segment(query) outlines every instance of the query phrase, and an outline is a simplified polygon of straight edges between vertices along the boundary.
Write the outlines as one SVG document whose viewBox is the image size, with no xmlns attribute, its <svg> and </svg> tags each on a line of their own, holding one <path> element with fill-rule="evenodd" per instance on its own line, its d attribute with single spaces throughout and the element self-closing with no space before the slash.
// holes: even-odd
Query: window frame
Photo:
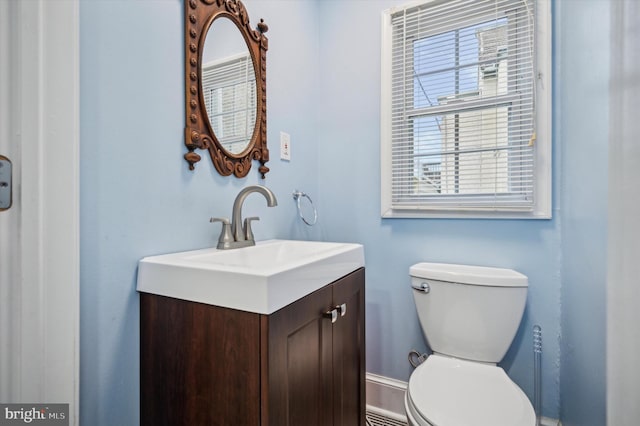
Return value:
<svg viewBox="0 0 640 426">
<path fill-rule="evenodd" d="M 534 201 L 531 210 L 516 210 L 498 206 L 491 209 L 460 205 L 453 207 L 440 208 L 429 206 L 427 202 L 423 201 L 414 206 L 403 208 L 394 207 L 392 197 L 392 110 L 391 106 L 392 94 L 391 70 L 392 64 L 392 38 L 393 28 L 391 22 L 392 15 L 404 10 L 431 3 L 440 2 L 439 0 L 423 0 L 382 11 L 381 84 L 381 217 L 386 218 L 469 218 L 492 219 L 550 219 L 552 215 L 552 140 L 551 117 L 551 9 L 549 0 L 536 0 L 536 31 L 535 35 L 536 75 L 536 137 L 534 154 L 535 164 L 533 173 L 534 179 Z M 460 198 L 462 205 L 464 196 Z"/>
</svg>

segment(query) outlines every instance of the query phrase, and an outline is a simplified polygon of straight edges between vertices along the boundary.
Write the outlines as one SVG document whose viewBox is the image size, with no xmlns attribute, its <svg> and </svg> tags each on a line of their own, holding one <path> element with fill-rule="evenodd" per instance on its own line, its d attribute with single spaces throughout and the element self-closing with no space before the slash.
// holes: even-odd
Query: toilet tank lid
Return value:
<svg viewBox="0 0 640 426">
<path fill-rule="evenodd" d="M 528 277 L 516 271 L 509 269 L 478 266 L 421 262 L 410 267 L 410 275 L 413 277 L 449 282 L 465 284 L 486 286 L 509 287 L 528 287 Z"/>
</svg>

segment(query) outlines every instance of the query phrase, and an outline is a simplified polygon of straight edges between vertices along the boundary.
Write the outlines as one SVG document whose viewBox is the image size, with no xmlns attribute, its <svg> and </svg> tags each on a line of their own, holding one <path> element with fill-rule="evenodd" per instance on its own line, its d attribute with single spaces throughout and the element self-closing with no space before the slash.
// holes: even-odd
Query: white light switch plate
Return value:
<svg viewBox="0 0 640 426">
<path fill-rule="evenodd" d="M 284 132 L 280 132 L 280 157 L 282 160 L 286 160 L 290 161 L 291 159 L 291 146 L 290 135 Z"/>
</svg>

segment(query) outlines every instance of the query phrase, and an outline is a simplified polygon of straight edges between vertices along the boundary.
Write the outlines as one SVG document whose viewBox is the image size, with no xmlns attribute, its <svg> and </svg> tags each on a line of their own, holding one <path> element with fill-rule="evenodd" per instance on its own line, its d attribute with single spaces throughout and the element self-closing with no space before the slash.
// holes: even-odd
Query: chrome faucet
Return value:
<svg viewBox="0 0 640 426">
<path fill-rule="evenodd" d="M 264 186 L 258 185 L 253 185 L 242 189 L 237 195 L 233 205 L 231 224 L 227 218 L 211 218 L 209 222 L 222 222 L 222 230 L 218 242 L 217 249 L 231 249 L 255 245 L 255 241 L 251 227 L 251 221 L 255 220 L 259 220 L 259 217 L 249 217 L 244 219 L 244 226 L 242 223 L 242 207 L 244 202 L 248 195 L 254 192 L 262 194 L 266 198 L 268 207 L 273 207 L 277 205 L 277 201 L 275 196 L 271 190 Z"/>
</svg>

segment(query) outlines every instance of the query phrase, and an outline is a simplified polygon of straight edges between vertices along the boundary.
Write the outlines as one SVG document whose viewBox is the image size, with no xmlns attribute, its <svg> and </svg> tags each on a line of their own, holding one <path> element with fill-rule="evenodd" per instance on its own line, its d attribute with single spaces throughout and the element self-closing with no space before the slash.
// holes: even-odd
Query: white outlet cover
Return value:
<svg viewBox="0 0 640 426">
<path fill-rule="evenodd" d="M 282 160 L 286 160 L 291 161 L 291 140 L 289 134 L 284 132 L 280 132 L 280 156 Z"/>
</svg>

